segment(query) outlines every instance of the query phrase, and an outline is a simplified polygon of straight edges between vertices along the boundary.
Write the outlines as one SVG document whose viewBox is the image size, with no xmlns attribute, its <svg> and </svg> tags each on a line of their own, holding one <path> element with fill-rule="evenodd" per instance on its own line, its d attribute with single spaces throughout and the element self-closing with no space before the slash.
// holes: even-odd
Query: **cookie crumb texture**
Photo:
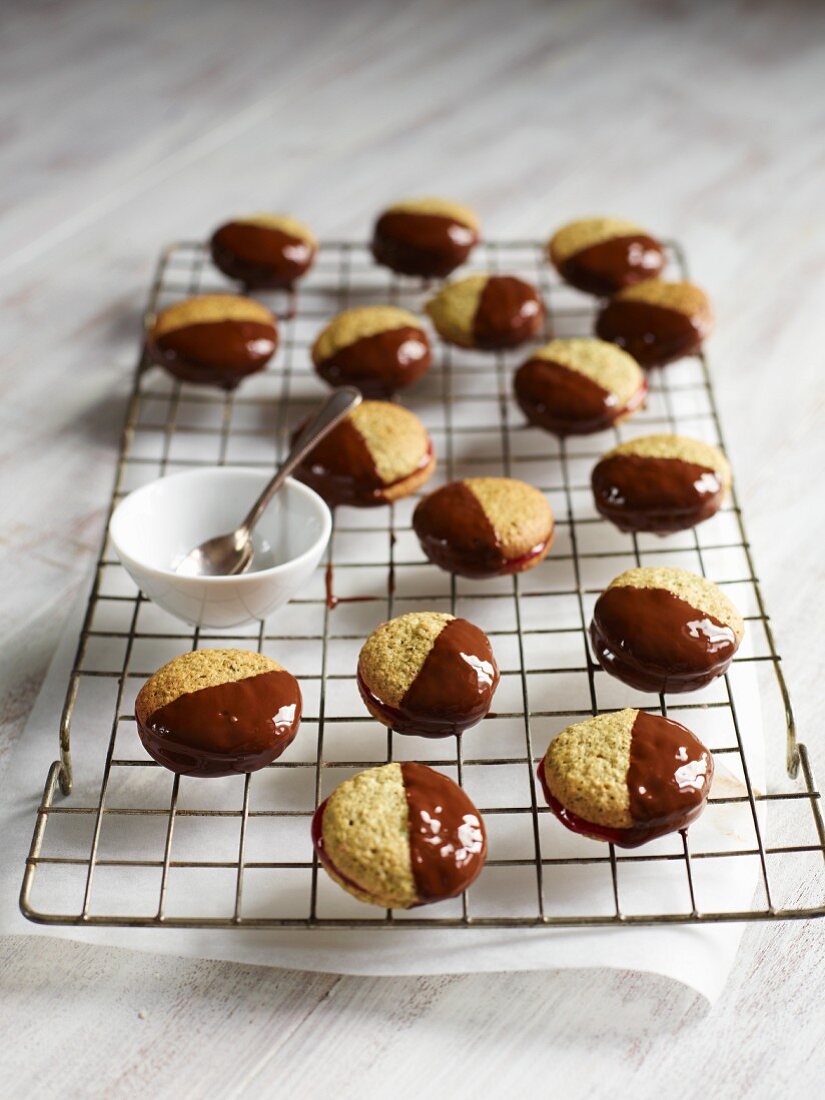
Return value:
<svg viewBox="0 0 825 1100">
<path fill-rule="evenodd" d="M 431 365 L 431 351 L 428 337 L 417 318 L 407 311 L 391 306 L 368 306 L 345 311 L 334 318 L 320 333 L 313 347 L 312 355 L 317 373 L 331 385 L 356 385 L 366 397 L 385 397 L 413 383 L 424 375 Z"/>
<path fill-rule="evenodd" d="M 374 227 L 371 247 L 375 261 L 400 274 L 430 278 L 444 278 L 465 262 L 481 237 L 477 215 L 466 207 L 448 200 L 436 198 L 419 198 L 398 202 L 384 211 L 379 217 Z"/>
<path fill-rule="evenodd" d="M 218 227 L 210 238 L 210 251 L 214 265 L 229 278 L 237 280 L 249 288 L 288 289 L 310 269 L 317 252 L 317 243 L 313 233 L 305 224 L 288 215 L 262 213 L 236 217 Z"/>
<path fill-rule="evenodd" d="M 612 342 L 627 351 L 644 367 L 658 367 L 698 352 L 713 328 L 713 315 L 709 300 L 700 287 L 687 282 L 669 282 L 651 280 L 623 290 L 607 302 L 598 315 L 596 323 L 596 334 L 601 338 Z"/>
<path fill-rule="evenodd" d="M 475 275 L 446 285 L 425 305 L 435 327 L 444 340 L 461 347 L 488 350 L 499 350 L 517 346 L 541 334 L 545 313 L 544 305 L 535 287 L 521 279 L 506 275 Z"/>
<path fill-rule="evenodd" d="M 563 279 L 571 285 L 587 293 L 600 296 L 609 296 L 626 287 L 657 277 L 665 267 L 665 254 L 661 243 L 634 222 L 609 217 L 597 217 L 575 221 L 559 229 L 547 244 L 549 257 Z"/>
</svg>

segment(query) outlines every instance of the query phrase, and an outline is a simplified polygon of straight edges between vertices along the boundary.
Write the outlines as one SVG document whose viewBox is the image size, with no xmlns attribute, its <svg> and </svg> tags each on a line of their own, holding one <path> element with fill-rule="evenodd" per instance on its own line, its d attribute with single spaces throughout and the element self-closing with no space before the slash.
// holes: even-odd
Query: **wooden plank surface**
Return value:
<svg viewBox="0 0 825 1100">
<path fill-rule="evenodd" d="M 825 7 L 816 3 L 447 3 L 189 3 L 5 2 L 0 11 L 0 397 L 0 457 L 3 521 L 0 542 L 0 770 L 17 741 L 66 614 L 98 541 L 148 274 L 159 246 L 170 238 L 202 236 L 227 213 L 271 206 L 295 211 L 325 235 L 364 235 L 378 206 L 394 197 L 426 191 L 453 195 L 479 208 L 489 235 L 543 235 L 562 220 L 589 211 L 627 215 L 687 242 L 698 280 L 711 291 L 720 320 L 712 351 L 723 418 L 760 571 L 805 739 L 825 774 L 819 727 L 825 464 L 822 303 L 825 298 Z M 642 975 L 585 972 L 382 980 L 331 977 L 171 959 L 42 940 L 5 940 L 0 947 L 2 1049 L 0 1095 L 129 1096 L 419 1095 L 486 1095 L 550 1088 L 572 1098 L 617 1095 L 813 1096 L 822 1080 L 822 926 L 750 927 L 725 994 L 711 1010 L 678 986 Z"/>
</svg>

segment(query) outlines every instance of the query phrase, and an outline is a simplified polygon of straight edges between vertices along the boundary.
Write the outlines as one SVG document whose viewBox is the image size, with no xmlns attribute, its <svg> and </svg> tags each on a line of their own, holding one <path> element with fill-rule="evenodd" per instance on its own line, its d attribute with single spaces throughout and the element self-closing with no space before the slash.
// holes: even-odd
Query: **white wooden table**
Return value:
<svg viewBox="0 0 825 1100">
<path fill-rule="evenodd" d="M 450 3 L 431 0 L 386 3 L 49 3 L 6 0 L 0 12 L 0 231 L 2 539 L 0 543 L 0 770 L 15 744 L 48 663 L 57 633 L 98 542 L 146 284 L 159 245 L 175 237 L 201 237 L 228 213 L 270 207 L 295 211 L 324 235 L 363 236 L 377 207 L 396 196 L 426 192 L 450 194 L 479 208 L 489 235 L 538 235 L 579 213 L 606 212 L 633 217 L 687 242 L 697 275 L 716 302 L 720 325 L 712 347 L 724 424 L 803 734 L 823 775 L 820 705 L 825 387 L 822 378 L 825 247 L 822 91 L 825 78 L 825 6 L 812 3 Z M 0 942 L 0 1094 L 81 1096 L 442 1095 L 505 1095 L 527 1089 L 575 1098 L 595 1096 L 806 1096 L 821 1091 L 823 924 L 750 927 L 725 994 L 711 1010 L 680 986 L 639 975 L 590 972 L 381 980 L 336 977 L 169 959 L 40 939 Z"/>
</svg>

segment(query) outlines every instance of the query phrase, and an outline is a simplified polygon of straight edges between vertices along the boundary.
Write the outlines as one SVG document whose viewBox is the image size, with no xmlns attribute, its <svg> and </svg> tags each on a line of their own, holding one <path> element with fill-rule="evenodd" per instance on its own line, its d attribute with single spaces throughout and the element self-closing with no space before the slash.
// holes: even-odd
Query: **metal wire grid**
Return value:
<svg viewBox="0 0 825 1100">
<path fill-rule="evenodd" d="M 558 544 L 545 565 L 566 563 L 567 584 L 543 588 L 532 573 L 474 587 L 399 553 L 399 544 L 413 548 L 408 517 L 416 499 L 366 513 L 343 508 L 334 523 L 325 575 L 289 606 L 321 623 L 317 629 L 278 633 L 284 613 L 248 632 L 186 631 L 178 624 L 156 633 L 142 621 L 150 606 L 139 592 L 109 590 L 108 577 L 122 572 L 104 538 L 60 722 L 60 758 L 48 771 L 21 890 L 22 913 L 37 923 L 189 927 L 406 928 L 627 925 L 801 918 L 825 915 L 825 826 L 807 751 L 797 743 L 790 703 L 735 495 L 718 519 L 726 520 L 727 538 L 703 540 L 714 524 L 650 547 L 637 537 L 620 536 L 580 502 L 590 492 L 583 473 L 607 447 L 600 441 L 558 442 L 521 424 L 511 397 L 510 355 L 480 356 L 440 347 L 426 384 L 431 409 L 441 410 L 432 432 L 444 480 L 474 472 L 525 476 L 549 494 L 557 512 Z M 479 804 L 491 834 L 500 820 L 516 824 L 527 855 L 492 855 L 479 882 L 456 902 L 406 913 L 374 911 L 356 903 L 341 916 L 318 904 L 326 879 L 306 846 L 282 860 L 250 858 L 249 830 L 270 819 L 279 830 L 296 825 L 307 838 L 311 813 L 342 773 L 399 758 L 419 758 L 466 781 L 467 773 L 515 768 L 528 792 L 523 804 Z M 763 636 L 763 652 L 737 656 L 734 664 L 770 673 L 760 685 L 764 707 L 771 693 L 779 699 L 786 726 L 788 784 L 770 793 L 755 790 L 729 672 L 716 698 L 605 701 L 605 676 L 593 661 L 587 643 L 588 606 L 604 584 L 590 581 L 590 569 L 624 559 L 612 572 L 656 558 L 681 564 L 687 553 L 703 575 L 714 552 L 741 554 L 743 576 L 713 576 L 717 582 L 751 593 L 747 627 Z M 317 680 L 316 744 L 306 759 L 279 760 L 258 774 L 215 782 L 242 786 L 240 802 L 230 807 L 187 806 L 176 775 L 166 805 L 141 805 L 139 779 L 164 771 L 137 748 L 134 759 L 121 753 L 122 730 L 137 744 L 126 696 L 154 669 L 135 667 L 137 647 L 158 643 L 180 652 L 206 644 L 282 648 L 312 644 L 315 673 L 298 674 L 305 689 Z M 713 751 L 742 775 L 738 793 L 714 796 L 708 808 L 746 807 L 753 842 L 695 848 L 692 837 L 668 838 L 631 854 L 566 833 L 540 802 L 534 770 L 548 738 L 536 742 L 536 722 L 555 727 L 623 705 L 686 713 L 685 722 L 726 712 L 734 741 Z M 282 349 L 273 367 L 227 396 L 173 382 L 141 357 L 129 403 L 111 507 L 138 482 L 201 463 L 271 466 L 313 397 L 295 396 L 296 382 L 312 378 L 307 355 L 313 334 L 332 313 L 357 303 L 390 301 L 419 310 L 428 288 L 377 269 L 362 244 L 332 241 L 321 248 L 316 269 L 293 297 L 281 296 Z M 460 613 L 471 604 L 491 612 L 474 616 L 499 646 L 510 643 L 514 667 L 502 671 L 517 683 L 511 708 L 487 718 L 507 723 L 509 754 L 473 752 L 475 734 L 428 745 L 387 732 L 384 748 L 342 759 L 327 747 L 365 717 L 329 703 L 336 681 L 352 682 L 352 672 L 332 672 L 331 647 L 339 641 L 357 647 L 375 623 L 401 610 L 434 606 Z M 631 435 L 651 430 L 683 430 L 722 444 L 718 413 L 704 356 L 654 374 L 648 411 L 631 421 Z M 481 246 L 474 264 L 484 270 L 508 270 L 537 282 L 548 308 L 548 330 L 564 336 L 591 332 L 593 305 L 555 281 L 537 242 L 498 241 Z M 115 684 L 105 759 L 96 793 L 82 806 L 57 797 L 72 793 L 71 727 L 81 685 L 97 678 Z M 151 290 L 147 319 L 168 302 L 198 292 L 226 289 L 199 243 L 179 243 L 163 252 Z M 698 868 L 726 859 L 758 861 L 758 891 L 751 907 L 703 907 L 695 885 Z M 627 869 L 651 868 L 659 875 L 675 869 L 687 891 L 687 903 L 659 913 L 625 905 Z M 157 871 L 157 885 L 132 912 L 96 906 L 96 882 L 104 868 Z M 223 873 L 221 914 L 212 916 L 168 904 L 169 879 L 182 869 Z M 176 837 L 190 818 L 200 829 L 219 818 L 237 827 L 234 851 L 225 858 L 179 858 Z M 163 826 L 162 851 L 101 853 L 101 828 L 114 817 L 134 828 L 150 820 Z M 252 872 L 296 872 L 309 882 L 288 905 L 278 888 L 248 913 L 243 890 Z M 293 784 L 300 775 L 311 776 L 312 803 L 300 809 L 255 799 L 255 788 L 269 772 Z M 520 907 L 477 904 L 479 883 L 513 869 L 529 875 Z M 537 706 L 532 698 L 537 676 L 587 684 L 586 705 Z M 78 906 L 58 905 L 45 882 L 43 900 L 32 900 L 38 877 L 55 868 L 80 874 L 83 896 Z M 815 859 L 816 905 L 779 904 L 774 896 L 776 877 L 792 880 L 787 895 L 796 899 L 803 875 L 789 867 L 793 857 Z M 578 904 L 568 873 L 606 868 L 607 902 Z M 539 645 L 578 644 L 584 660 L 533 667 L 527 649 Z M 793 818 L 791 844 L 767 842 L 766 805 Z M 543 598 L 572 600 L 575 621 L 548 622 L 531 610 Z M 51 834 L 79 819 L 89 828 L 83 840 L 46 855 Z M 399 594 L 399 575 L 421 567 L 428 590 Z M 90 651 L 120 644 L 122 658 L 111 667 L 94 667 Z M 209 446 L 208 457 L 181 457 L 176 444 L 193 436 Z M 339 632 L 336 621 L 345 607 L 367 613 Z M 681 248 L 672 243 L 670 261 L 684 278 L 688 269 Z M 237 440 L 255 443 L 257 457 L 235 457 Z M 365 541 L 385 549 L 375 562 L 362 560 Z M 120 614 L 120 628 L 98 626 L 100 612 Z M 348 561 L 340 546 L 350 537 L 361 552 Z M 482 454 L 464 453 L 463 440 L 478 437 Z M 559 481 L 544 485 L 541 470 L 557 470 Z M 693 394 L 701 397 L 696 415 L 684 414 Z M 417 411 L 421 400 L 414 392 L 402 400 Z M 554 912 L 560 887 L 571 896 Z M 349 580 L 341 598 L 332 591 L 348 576 Z M 775 742 L 778 727 L 768 725 L 765 735 Z M 124 796 L 111 796 L 115 775 Z M 511 616 L 504 627 L 494 608 Z M 803 872 L 811 890 L 810 863 Z"/>
</svg>

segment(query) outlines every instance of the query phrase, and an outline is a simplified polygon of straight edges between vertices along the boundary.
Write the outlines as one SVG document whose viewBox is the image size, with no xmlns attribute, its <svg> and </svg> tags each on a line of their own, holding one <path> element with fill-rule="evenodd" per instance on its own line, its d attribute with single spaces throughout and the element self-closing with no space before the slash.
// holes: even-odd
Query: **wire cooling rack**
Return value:
<svg viewBox="0 0 825 1100">
<path fill-rule="evenodd" d="M 440 469 L 427 490 L 454 477 L 497 473 L 521 477 L 545 491 L 557 516 L 557 541 L 547 561 L 524 575 L 486 582 L 451 577 L 424 561 L 409 524 L 416 497 L 379 510 L 338 509 L 326 563 L 298 597 L 269 621 L 230 631 L 187 630 L 137 592 L 104 539 L 70 678 L 60 728 L 60 756 L 48 773 L 21 888 L 21 911 L 33 921 L 52 924 L 205 927 L 432 928 L 651 924 L 801 918 L 825 914 L 825 826 L 807 751 L 797 742 L 789 698 L 736 499 L 696 530 L 664 539 L 620 534 L 593 511 L 588 471 L 613 442 L 652 431 L 676 430 L 723 445 L 706 358 L 692 357 L 653 374 L 647 409 L 611 433 L 563 442 L 524 424 L 511 395 L 511 370 L 525 352 L 492 355 L 437 346 L 433 369 L 402 401 L 422 417 L 433 438 Z M 140 356 L 126 419 L 111 508 L 131 489 L 169 472 L 205 463 L 273 467 L 295 426 L 325 391 L 310 367 L 309 348 L 321 324 L 343 307 L 390 301 L 418 312 L 431 289 L 378 268 L 362 243 L 329 242 L 295 295 L 265 295 L 282 320 L 282 345 L 274 364 L 230 394 L 178 383 Z M 462 898 L 409 912 L 384 912 L 351 900 L 320 872 L 309 839 L 312 811 L 344 776 L 391 759 L 418 759 L 440 768 L 466 786 L 488 823 L 490 858 L 478 881 Z M 687 836 L 665 837 L 631 853 L 569 833 L 549 813 L 536 787 L 535 768 L 552 734 L 583 717 L 629 705 L 674 715 L 696 730 L 714 752 L 718 776 L 707 810 Z M 137 740 L 131 704 L 144 678 L 171 656 L 199 646 L 242 646 L 273 654 L 300 677 L 305 700 L 303 729 L 285 757 L 254 775 L 210 781 L 174 777 L 145 756 Z M 679 564 L 720 582 L 745 614 L 747 636 L 728 674 L 700 693 L 675 697 L 639 695 L 603 674 L 590 655 L 586 631 L 594 599 L 614 575 L 636 564 Z M 362 640 L 378 622 L 406 610 L 444 609 L 474 620 L 490 634 L 503 673 L 494 713 L 462 738 L 434 741 L 395 735 L 367 718 L 354 687 L 354 667 Z M 547 335 L 588 335 L 592 330 L 593 302 L 557 281 L 536 241 L 497 241 L 479 246 L 470 269 L 511 271 L 538 284 L 547 306 Z M 159 309 L 192 293 L 232 289 L 210 265 L 203 243 L 177 243 L 163 252 L 151 290 L 146 321 Z M 688 276 L 682 249 L 669 244 L 669 272 Z"/>
</svg>

